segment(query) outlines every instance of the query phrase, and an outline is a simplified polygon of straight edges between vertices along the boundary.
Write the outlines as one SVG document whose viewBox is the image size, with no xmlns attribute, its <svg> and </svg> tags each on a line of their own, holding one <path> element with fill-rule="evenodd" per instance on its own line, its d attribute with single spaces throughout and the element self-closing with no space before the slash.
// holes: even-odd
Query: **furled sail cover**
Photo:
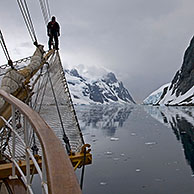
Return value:
<svg viewBox="0 0 194 194">
<path fill-rule="evenodd" d="M 30 60 L 30 62 L 27 66 L 23 68 L 23 74 L 21 71 L 17 71 L 17 69 L 11 69 L 11 68 L 7 70 L 2 78 L 1 82 L 0 86 L 1 85 L 0 89 L 1 89 L 9 93 L 13 94 L 17 89 L 22 88 L 22 85 L 25 77 L 29 76 L 35 71 L 38 69 L 42 61 L 43 53 L 43 46 L 41 45 L 38 47 L 37 47 L 33 55 Z M 1 97 L 0 99 L 0 109 L 2 108 L 4 104 L 4 101 Z"/>
</svg>

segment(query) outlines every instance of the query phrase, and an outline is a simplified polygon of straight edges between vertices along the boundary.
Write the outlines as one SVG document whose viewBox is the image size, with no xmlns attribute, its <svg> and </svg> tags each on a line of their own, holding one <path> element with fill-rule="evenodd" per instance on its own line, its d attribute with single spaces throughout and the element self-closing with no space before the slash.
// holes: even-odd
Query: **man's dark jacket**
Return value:
<svg viewBox="0 0 194 194">
<path fill-rule="evenodd" d="M 47 30 L 48 36 L 52 35 L 55 36 L 55 35 L 59 36 L 60 35 L 60 31 L 59 33 L 60 29 L 59 25 L 56 21 L 54 22 L 50 21 L 47 26 Z"/>
</svg>

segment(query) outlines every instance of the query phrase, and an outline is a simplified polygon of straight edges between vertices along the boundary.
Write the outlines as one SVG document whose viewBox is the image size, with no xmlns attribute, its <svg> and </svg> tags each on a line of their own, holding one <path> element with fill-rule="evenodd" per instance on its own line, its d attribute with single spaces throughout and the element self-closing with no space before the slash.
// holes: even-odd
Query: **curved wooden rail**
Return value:
<svg viewBox="0 0 194 194">
<path fill-rule="evenodd" d="M 63 146 L 60 141 L 56 136 L 53 131 L 45 122 L 39 115 L 39 114 L 18 99 L 2 90 L 0 90 L 0 95 L 9 103 L 15 106 L 20 112 L 26 116 L 28 120 L 38 137 L 42 147 L 45 160 L 46 169 L 49 194 L 80 194 L 81 190 L 79 185 L 71 163 L 69 158 Z"/>
</svg>

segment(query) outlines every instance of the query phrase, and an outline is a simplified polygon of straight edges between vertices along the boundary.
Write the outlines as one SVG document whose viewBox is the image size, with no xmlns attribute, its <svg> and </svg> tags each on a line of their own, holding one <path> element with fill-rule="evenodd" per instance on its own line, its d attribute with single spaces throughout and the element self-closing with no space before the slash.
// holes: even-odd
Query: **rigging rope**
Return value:
<svg viewBox="0 0 194 194">
<path fill-rule="evenodd" d="M 81 191 L 83 189 L 84 175 L 85 171 L 85 167 L 86 155 L 86 148 L 84 148 L 84 157 L 82 170 L 81 175 L 80 185 Z"/>
<path fill-rule="evenodd" d="M 49 5 L 48 0 L 39 0 L 41 9 L 43 16 L 45 24 L 47 25 L 51 16 Z"/>
<path fill-rule="evenodd" d="M 37 46 L 38 45 L 35 31 L 32 21 L 29 10 L 27 5 L 26 0 L 17 0 L 18 5 L 20 9 L 22 15 L 27 28 L 31 38 L 35 46 Z"/>
<path fill-rule="evenodd" d="M 0 43 L 2 47 L 4 53 L 8 61 L 8 64 L 12 67 L 10 68 L 14 69 L 12 60 L 11 59 L 8 51 L 4 40 L 3 35 L 0 29 Z"/>
<path fill-rule="evenodd" d="M 51 14 L 49 5 L 49 1 L 47 0 L 46 1 L 46 5 L 49 18 L 51 17 Z"/>
</svg>

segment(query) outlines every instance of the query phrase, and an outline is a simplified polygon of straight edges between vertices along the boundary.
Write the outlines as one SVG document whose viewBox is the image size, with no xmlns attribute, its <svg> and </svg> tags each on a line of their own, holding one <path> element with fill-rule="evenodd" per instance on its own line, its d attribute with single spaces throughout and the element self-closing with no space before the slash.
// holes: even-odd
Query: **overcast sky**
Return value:
<svg viewBox="0 0 194 194">
<path fill-rule="evenodd" d="M 87 66 L 91 69 L 105 68 L 115 73 L 118 78 L 123 81 L 124 84 L 136 101 L 140 102 L 150 93 L 162 85 L 171 81 L 176 71 L 181 67 L 183 55 L 193 35 L 194 4 L 194 0 L 49 0 L 51 14 L 55 15 L 61 27 L 60 48 L 60 52 L 64 66 L 72 67 L 79 64 Z M 17 4 L 15 0 L 1 0 L 0 5 L 0 28 L 4 35 L 12 60 L 16 60 L 31 55 L 34 50 L 33 46 Z M 46 29 L 40 9 L 39 0 L 27 0 L 39 42 L 47 46 L 47 42 Z M 0 64 L 6 63 L 2 50 L 0 48 Z"/>
</svg>

